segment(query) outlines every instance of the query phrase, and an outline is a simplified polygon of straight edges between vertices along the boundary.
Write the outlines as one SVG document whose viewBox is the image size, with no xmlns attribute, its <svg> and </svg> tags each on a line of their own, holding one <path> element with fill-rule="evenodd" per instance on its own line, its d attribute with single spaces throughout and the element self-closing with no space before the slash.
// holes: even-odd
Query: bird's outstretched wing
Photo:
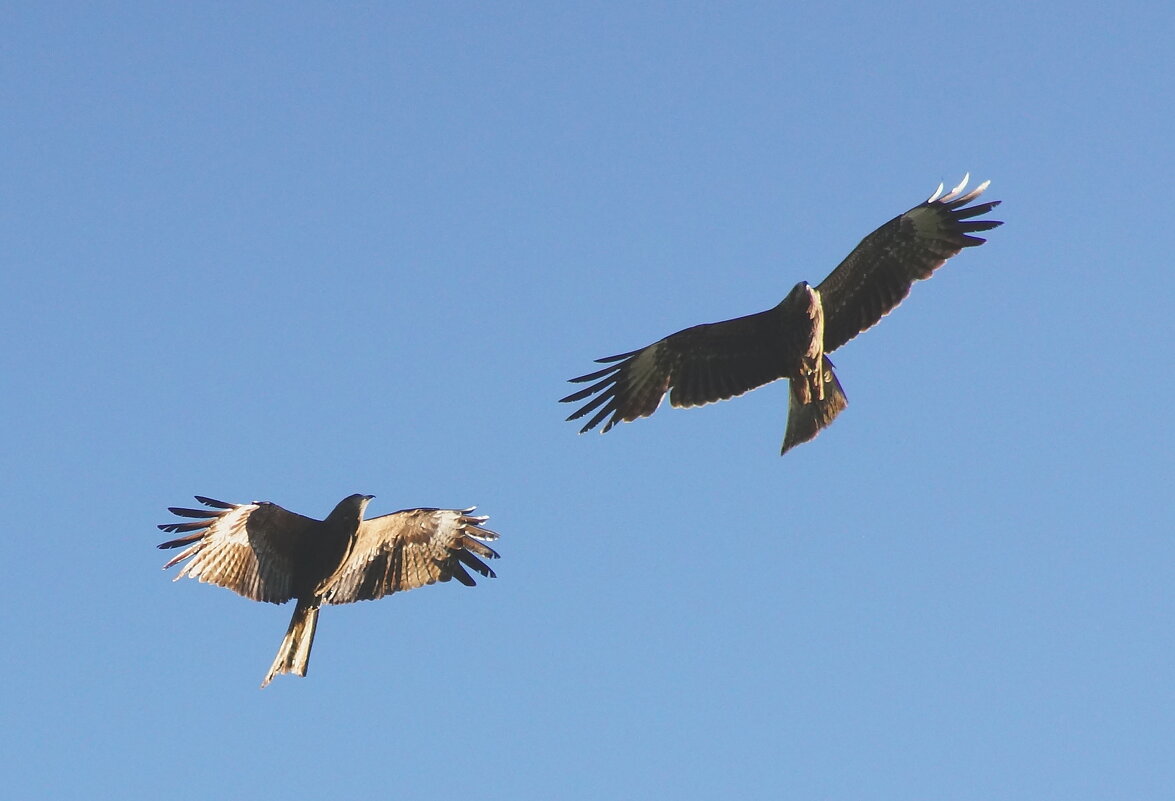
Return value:
<svg viewBox="0 0 1175 801">
<path fill-rule="evenodd" d="M 821 296 L 825 320 L 824 353 L 830 353 L 875 324 L 907 296 L 914 281 L 929 278 L 932 272 L 964 248 L 982 245 L 986 240 L 972 234 L 1000 226 L 1001 221 L 971 219 L 989 213 L 1000 201 L 994 201 L 967 207 L 989 187 L 987 181 L 963 195 L 969 175 L 948 194 L 941 196 L 942 187 L 929 199 L 890 221 L 868 235 L 817 288 Z"/>
<path fill-rule="evenodd" d="M 576 420 L 596 411 L 593 417 L 580 429 L 583 434 L 608 419 L 602 430 L 607 433 L 616 423 L 653 415 L 667 391 L 673 407 L 689 408 L 731 398 L 799 371 L 801 357 L 808 351 L 817 328 L 812 295 L 802 282 L 777 306 L 766 311 L 721 322 L 700 325 L 682 330 L 640 350 L 596 360 L 611 366 L 570 380 L 574 383 L 596 382 L 590 386 L 561 399 L 561 403 L 592 399 L 566 419 Z"/>
<path fill-rule="evenodd" d="M 494 559 L 499 555 L 484 542 L 498 539 L 498 534 L 481 526 L 488 517 L 471 515 L 474 509 L 456 510 L 422 508 L 405 510 L 362 521 L 356 540 L 347 557 L 335 572 L 320 588 L 324 603 L 339 604 L 379 598 L 389 594 L 455 578 L 469 587 L 476 583 L 465 568 L 470 568 L 483 576 L 493 578 L 496 574 L 479 558 Z"/>
<path fill-rule="evenodd" d="M 161 530 L 186 535 L 159 545 L 161 549 L 187 547 L 163 567 L 168 568 L 190 558 L 175 578 L 189 577 L 224 587 L 253 600 L 282 604 L 292 598 L 296 559 L 303 543 L 315 535 L 322 523 L 267 502 L 237 505 L 196 495 L 197 500 L 210 509 L 168 508 L 173 514 L 195 520 L 158 525 Z"/>
</svg>

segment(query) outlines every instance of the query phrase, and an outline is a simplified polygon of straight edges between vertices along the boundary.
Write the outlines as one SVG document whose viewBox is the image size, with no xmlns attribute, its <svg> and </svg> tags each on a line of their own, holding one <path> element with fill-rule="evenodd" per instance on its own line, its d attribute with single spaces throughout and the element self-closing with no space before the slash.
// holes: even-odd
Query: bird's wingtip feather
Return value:
<svg viewBox="0 0 1175 801">
<path fill-rule="evenodd" d="M 951 191 L 950 195 L 955 195 L 963 191 L 970 179 L 970 174 L 968 170 L 964 175 L 960 183 Z"/>
</svg>

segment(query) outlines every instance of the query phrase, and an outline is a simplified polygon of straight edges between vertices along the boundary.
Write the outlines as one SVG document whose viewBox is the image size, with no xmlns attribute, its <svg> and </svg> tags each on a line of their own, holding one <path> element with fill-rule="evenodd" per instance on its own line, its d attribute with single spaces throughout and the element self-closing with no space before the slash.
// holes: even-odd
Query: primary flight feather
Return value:
<svg viewBox="0 0 1175 801">
<path fill-rule="evenodd" d="M 969 205 L 987 189 L 989 181 L 964 194 L 969 175 L 958 186 L 943 196 L 941 186 L 931 197 L 870 233 L 817 287 L 802 281 L 773 309 L 738 318 L 684 329 L 641 349 L 596 360 L 610 366 L 569 380 L 592 385 L 563 398 L 562 402 L 588 401 L 566 419 L 575 421 L 592 413 L 581 434 L 601 424 L 605 433 L 618 423 L 652 415 L 667 392 L 673 407 L 693 407 L 734 397 L 781 378 L 790 379 L 789 416 L 781 453 L 816 436 L 848 403 L 828 355 L 876 323 L 907 296 L 914 281 L 925 279 L 964 248 L 982 245 L 986 240 L 973 234 L 1000 226 L 1002 221 L 973 219 L 989 213 L 1000 201 Z"/>
</svg>

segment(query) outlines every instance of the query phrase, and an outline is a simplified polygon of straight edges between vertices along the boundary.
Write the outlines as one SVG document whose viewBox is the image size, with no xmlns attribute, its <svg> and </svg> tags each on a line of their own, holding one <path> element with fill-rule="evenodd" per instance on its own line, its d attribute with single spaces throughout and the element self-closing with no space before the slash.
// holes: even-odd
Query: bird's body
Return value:
<svg viewBox="0 0 1175 801">
<path fill-rule="evenodd" d="M 480 558 L 497 558 L 497 553 L 483 542 L 497 539 L 497 533 L 481 527 L 487 518 L 469 515 L 472 511 L 425 508 L 405 510 L 366 520 L 362 516 L 372 496 L 352 495 L 340 502 L 324 521 L 313 520 L 268 502 L 236 505 L 197 496 L 197 500 L 211 509 L 169 508 L 172 513 L 195 521 L 161 524 L 160 530 L 186 535 L 161 544 L 160 548 L 187 547 L 165 565 L 165 569 L 187 559 L 176 578 L 190 577 L 225 587 L 253 600 L 275 603 L 297 600 L 290 626 L 262 688 L 277 674 L 290 672 L 305 676 L 320 606 L 375 599 L 385 595 L 455 578 L 470 587 L 475 583 L 465 567 L 490 578 L 495 574 Z"/>
<path fill-rule="evenodd" d="M 999 221 L 971 220 L 992 210 L 1000 201 L 966 207 L 987 188 L 987 181 L 965 195 L 966 176 L 959 186 L 941 198 L 942 187 L 929 199 L 870 233 L 817 287 L 800 281 L 776 307 L 752 315 L 687 328 L 639 350 L 597 360 L 610 366 L 570 380 L 591 385 L 562 399 L 566 402 L 588 401 L 567 419 L 573 421 L 594 412 L 580 433 L 602 424 L 604 433 L 618 423 L 652 415 L 667 392 L 673 407 L 693 407 L 734 397 L 783 377 L 790 380 L 789 417 L 781 453 L 816 436 L 848 403 L 827 355 L 873 325 L 905 299 L 914 281 L 924 279 L 963 248 L 981 245 L 985 240 L 971 234 L 1001 225 Z"/>
</svg>

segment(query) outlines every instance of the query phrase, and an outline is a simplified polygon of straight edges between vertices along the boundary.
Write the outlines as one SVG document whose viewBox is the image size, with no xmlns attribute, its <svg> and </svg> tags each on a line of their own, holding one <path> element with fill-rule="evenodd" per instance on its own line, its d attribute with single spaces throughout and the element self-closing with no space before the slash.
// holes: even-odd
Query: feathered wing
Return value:
<svg viewBox="0 0 1175 801">
<path fill-rule="evenodd" d="M 573 421 L 595 412 L 579 432 L 587 432 L 606 420 L 602 432 L 608 432 L 616 423 L 653 415 L 667 391 L 673 407 L 688 408 L 735 397 L 765 384 L 799 372 L 803 358 L 811 350 L 816 323 L 809 311 L 813 298 L 806 284 L 800 283 L 778 306 L 762 312 L 717 323 L 698 325 L 678 332 L 640 350 L 596 360 L 611 366 L 570 380 L 574 383 L 596 382 L 590 386 L 561 399 L 561 403 L 590 400 L 566 419 Z"/>
<path fill-rule="evenodd" d="M 295 562 L 300 543 L 313 536 L 321 522 L 296 514 L 272 503 L 232 504 L 196 495 L 197 500 L 211 509 L 168 508 L 173 514 L 194 520 L 159 525 L 160 530 L 186 535 L 159 545 L 161 549 L 187 547 L 165 565 L 164 570 L 188 558 L 175 579 L 189 577 L 224 587 L 252 600 L 279 603 L 289 601 L 294 591 Z"/>
<path fill-rule="evenodd" d="M 453 510 L 421 508 L 405 510 L 363 521 L 349 554 L 333 575 L 320 587 L 323 603 L 340 604 L 376 599 L 389 594 L 455 578 L 469 587 L 476 583 L 465 568 L 469 568 L 486 577 L 493 578 L 496 574 L 481 560 L 498 558 L 498 554 L 484 542 L 498 539 L 497 533 L 483 527 L 487 517 L 472 515 L 473 509 Z"/>
<path fill-rule="evenodd" d="M 875 324 L 907 296 L 914 281 L 929 278 L 934 271 L 964 248 L 982 245 L 986 240 L 972 234 L 1000 226 L 1001 221 L 971 219 L 989 213 L 1000 201 L 966 206 L 984 192 L 990 182 L 985 182 L 963 195 L 969 176 L 965 176 L 962 182 L 949 193 L 940 197 L 941 187 L 931 198 L 890 221 L 868 235 L 817 288 L 822 298 L 825 320 L 824 353 L 830 353 Z"/>
</svg>

